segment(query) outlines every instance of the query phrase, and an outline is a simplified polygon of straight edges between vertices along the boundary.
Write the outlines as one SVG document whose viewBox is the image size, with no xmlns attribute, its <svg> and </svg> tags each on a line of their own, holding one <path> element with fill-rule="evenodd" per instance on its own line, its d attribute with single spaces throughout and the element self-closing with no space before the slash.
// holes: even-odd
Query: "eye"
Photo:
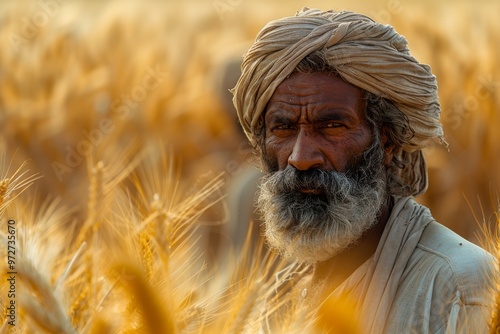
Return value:
<svg viewBox="0 0 500 334">
<path fill-rule="evenodd" d="M 323 124 L 323 127 L 326 128 L 339 128 L 344 127 L 344 124 L 336 122 L 330 122 Z"/>
<path fill-rule="evenodd" d="M 333 136 L 338 136 L 344 134 L 345 132 L 348 128 L 346 124 L 337 120 L 333 121 L 327 121 L 320 124 L 318 124 L 318 131 L 322 132 L 324 135 Z"/>
<path fill-rule="evenodd" d="M 274 129 L 279 130 L 285 130 L 292 129 L 293 127 L 293 125 L 289 124 L 281 124 L 274 127 L 276 128 Z"/>
<path fill-rule="evenodd" d="M 296 127 L 297 128 L 295 124 L 291 122 L 288 122 L 284 123 L 278 123 L 270 127 L 270 135 L 271 135 L 278 138 L 285 138 L 291 136 L 293 136 L 296 131 Z"/>
<path fill-rule="evenodd" d="M 295 125 L 292 123 L 279 123 L 272 127 L 271 131 L 278 131 L 291 130 L 295 129 Z"/>
</svg>

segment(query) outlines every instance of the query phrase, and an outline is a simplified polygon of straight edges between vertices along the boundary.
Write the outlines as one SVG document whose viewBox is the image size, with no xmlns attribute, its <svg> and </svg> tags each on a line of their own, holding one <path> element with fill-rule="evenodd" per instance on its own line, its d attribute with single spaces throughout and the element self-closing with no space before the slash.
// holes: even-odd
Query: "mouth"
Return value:
<svg viewBox="0 0 500 334">
<path fill-rule="evenodd" d="M 314 189 L 304 188 L 300 188 L 299 191 L 300 192 L 304 194 L 306 194 L 319 195 L 323 193 L 320 189 Z"/>
</svg>

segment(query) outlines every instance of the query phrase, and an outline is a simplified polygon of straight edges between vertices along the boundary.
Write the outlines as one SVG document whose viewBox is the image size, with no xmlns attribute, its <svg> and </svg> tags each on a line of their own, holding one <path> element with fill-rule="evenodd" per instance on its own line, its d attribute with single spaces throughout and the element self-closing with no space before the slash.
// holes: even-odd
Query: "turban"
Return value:
<svg viewBox="0 0 500 334">
<path fill-rule="evenodd" d="M 264 126 L 262 116 L 267 104 L 278 85 L 290 75 L 304 58 L 315 51 L 323 52 L 329 65 L 346 81 L 364 90 L 391 101 L 402 112 L 407 116 L 410 126 L 414 132 L 414 137 L 402 146 L 399 157 L 409 162 L 399 173 L 403 182 L 411 188 L 410 194 L 416 195 L 424 192 L 427 186 L 427 175 L 424 158 L 421 151 L 431 140 L 438 138 L 443 142 L 443 130 L 439 121 L 440 107 L 437 91 L 437 82 L 428 65 L 419 63 L 409 52 L 406 39 L 390 26 L 377 23 L 366 16 L 348 11 L 338 12 L 304 8 L 292 17 L 287 17 L 269 22 L 258 34 L 254 43 L 245 55 L 242 64 L 242 73 L 233 91 L 233 101 L 242 127 L 252 144 L 256 144 L 256 134 Z"/>
</svg>

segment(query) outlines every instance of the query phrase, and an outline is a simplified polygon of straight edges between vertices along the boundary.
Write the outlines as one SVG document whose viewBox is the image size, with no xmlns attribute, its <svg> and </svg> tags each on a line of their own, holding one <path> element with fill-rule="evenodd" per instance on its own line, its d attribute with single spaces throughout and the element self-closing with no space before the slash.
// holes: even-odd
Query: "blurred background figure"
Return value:
<svg viewBox="0 0 500 334">
<path fill-rule="evenodd" d="M 228 218 L 223 229 L 227 234 L 226 245 L 222 245 L 221 257 L 230 256 L 240 256 L 246 242 L 249 242 L 244 251 L 254 254 L 258 245 L 262 242 L 261 222 L 255 207 L 255 200 L 260 178 L 263 174 L 258 167 L 258 163 L 253 155 L 252 149 L 241 127 L 232 101 L 233 95 L 230 91 L 235 85 L 241 73 L 242 56 L 249 43 L 244 43 L 236 48 L 220 65 L 215 67 L 215 77 L 217 82 L 218 94 L 222 102 L 224 112 L 233 120 L 233 124 L 236 129 L 236 134 L 234 141 L 238 143 L 236 151 L 231 152 L 233 157 L 226 163 L 227 182 L 227 192 Z"/>
</svg>

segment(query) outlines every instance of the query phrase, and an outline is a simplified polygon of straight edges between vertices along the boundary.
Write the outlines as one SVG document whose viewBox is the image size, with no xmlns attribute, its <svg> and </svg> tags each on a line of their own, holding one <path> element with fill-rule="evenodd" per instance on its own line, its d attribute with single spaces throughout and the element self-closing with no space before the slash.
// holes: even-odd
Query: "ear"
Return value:
<svg viewBox="0 0 500 334">
<path fill-rule="evenodd" d="M 380 139 L 381 145 L 384 151 L 384 158 L 383 162 L 385 166 L 389 166 L 392 162 L 393 157 L 395 152 L 395 145 L 389 142 L 386 128 L 382 128 L 380 132 Z"/>
</svg>

